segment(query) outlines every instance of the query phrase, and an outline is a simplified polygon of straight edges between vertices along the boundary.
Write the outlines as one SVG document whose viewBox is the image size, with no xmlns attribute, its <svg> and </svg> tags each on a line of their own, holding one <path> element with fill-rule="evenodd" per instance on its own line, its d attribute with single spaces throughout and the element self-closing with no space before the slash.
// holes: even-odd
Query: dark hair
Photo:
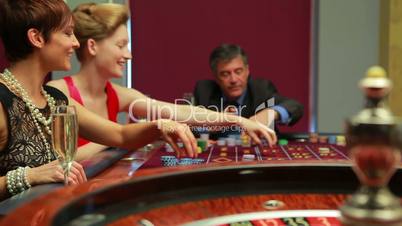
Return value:
<svg viewBox="0 0 402 226">
<path fill-rule="evenodd" d="M 214 49 L 210 55 L 209 60 L 210 68 L 215 75 L 217 72 L 217 64 L 220 62 L 227 62 L 239 56 L 241 56 L 243 61 L 245 65 L 248 65 L 248 58 L 245 52 L 239 45 L 231 44 L 222 44 Z"/>
<path fill-rule="evenodd" d="M 27 31 L 32 28 L 37 29 L 43 36 L 46 43 L 49 40 L 51 33 L 55 31 L 60 30 L 66 26 L 72 19 L 72 15 L 70 9 L 63 0 L 0 0 L 0 33 L 4 46 L 7 59 L 11 62 L 15 62 L 23 59 L 33 52 L 33 47 L 29 41 L 27 35 Z"/>
</svg>

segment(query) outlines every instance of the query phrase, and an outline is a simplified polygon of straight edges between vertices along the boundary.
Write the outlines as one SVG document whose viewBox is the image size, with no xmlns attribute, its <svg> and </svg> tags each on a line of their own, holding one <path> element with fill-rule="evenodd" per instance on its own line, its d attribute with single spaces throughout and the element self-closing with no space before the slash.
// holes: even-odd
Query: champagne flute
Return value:
<svg viewBox="0 0 402 226">
<path fill-rule="evenodd" d="M 55 110 L 52 114 L 52 141 L 53 149 L 56 153 L 59 161 L 63 169 L 64 173 L 64 184 L 68 186 L 68 181 L 69 175 L 74 157 L 77 150 L 78 128 L 78 124 L 75 106 L 69 106 L 64 105 L 60 106 L 57 106 Z"/>
</svg>

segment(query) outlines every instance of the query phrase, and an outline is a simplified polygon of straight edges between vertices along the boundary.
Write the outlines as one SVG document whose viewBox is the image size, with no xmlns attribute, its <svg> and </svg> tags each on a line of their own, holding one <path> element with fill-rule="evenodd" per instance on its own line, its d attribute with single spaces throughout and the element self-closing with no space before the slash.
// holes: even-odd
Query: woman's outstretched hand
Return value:
<svg viewBox="0 0 402 226">
<path fill-rule="evenodd" d="M 178 157 L 184 154 L 180 148 L 178 147 L 177 142 L 180 141 L 184 144 L 185 151 L 189 157 L 197 157 L 197 142 L 195 138 L 188 125 L 184 124 L 174 121 L 166 119 L 157 119 L 158 127 L 162 133 L 164 140 L 170 144 L 175 151 Z"/>
<path fill-rule="evenodd" d="M 269 128 L 263 124 L 257 121 L 244 118 L 242 118 L 240 122 L 240 125 L 256 144 L 262 147 L 262 143 L 261 138 L 265 138 L 267 141 L 269 146 L 271 146 L 277 142 L 277 137 L 275 131 Z"/>
</svg>

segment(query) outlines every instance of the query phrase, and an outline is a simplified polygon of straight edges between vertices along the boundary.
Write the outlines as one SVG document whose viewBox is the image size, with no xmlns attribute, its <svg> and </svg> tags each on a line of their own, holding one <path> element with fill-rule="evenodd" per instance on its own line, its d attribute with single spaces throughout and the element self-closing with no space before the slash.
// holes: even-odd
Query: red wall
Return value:
<svg viewBox="0 0 402 226">
<path fill-rule="evenodd" d="M 270 79 L 275 83 L 281 94 L 298 100 L 305 105 L 305 117 L 291 130 L 307 132 L 308 124 L 309 94 L 310 34 L 311 0 L 163 0 L 131 0 L 133 51 L 133 87 L 158 99 L 169 101 L 182 97 L 183 93 L 192 91 L 196 81 L 200 79 L 211 79 L 212 75 L 209 70 L 208 59 L 210 51 L 223 42 L 236 43 L 242 46 L 249 56 L 251 74 L 255 77 L 262 77 Z"/>
</svg>

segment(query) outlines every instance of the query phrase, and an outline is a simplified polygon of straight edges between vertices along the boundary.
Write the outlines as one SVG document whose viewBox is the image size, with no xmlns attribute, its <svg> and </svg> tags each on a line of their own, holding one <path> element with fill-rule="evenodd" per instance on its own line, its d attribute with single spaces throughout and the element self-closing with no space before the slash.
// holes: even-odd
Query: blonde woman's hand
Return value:
<svg viewBox="0 0 402 226">
<path fill-rule="evenodd" d="M 38 167 L 32 168 L 27 169 L 27 178 L 30 184 L 34 185 L 59 182 L 64 182 L 64 175 L 63 170 L 58 160 L 55 160 L 51 162 Z M 68 180 L 69 184 L 79 184 L 87 181 L 87 179 L 82 165 L 74 161 L 73 160 Z"/>
<path fill-rule="evenodd" d="M 189 157 L 197 157 L 197 142 L 195 138 L 188 125 L 184 124 L 174 121 L 166 119 L 157 119 L 158 127 L 162 133 L 164 140 L 170 144 L 175 151 L 178 157 L 183 156 L 182 150 L 178 147 L 177 142 L 180 140 L 184 145 L 186 152 Z"/>
<path fill-rule="evenodd" d="M 262 145 L 261 138 L 265 138 L 267 141 L 270 147 L 277 142 L 277 137 L 275 131 L 271 129 L 263 124 L 255 120 L 245 119 L 247 118 L 242 118 L 240 121 L 240 125 L 256 144 L 262 147 Z"/>
</svg>

